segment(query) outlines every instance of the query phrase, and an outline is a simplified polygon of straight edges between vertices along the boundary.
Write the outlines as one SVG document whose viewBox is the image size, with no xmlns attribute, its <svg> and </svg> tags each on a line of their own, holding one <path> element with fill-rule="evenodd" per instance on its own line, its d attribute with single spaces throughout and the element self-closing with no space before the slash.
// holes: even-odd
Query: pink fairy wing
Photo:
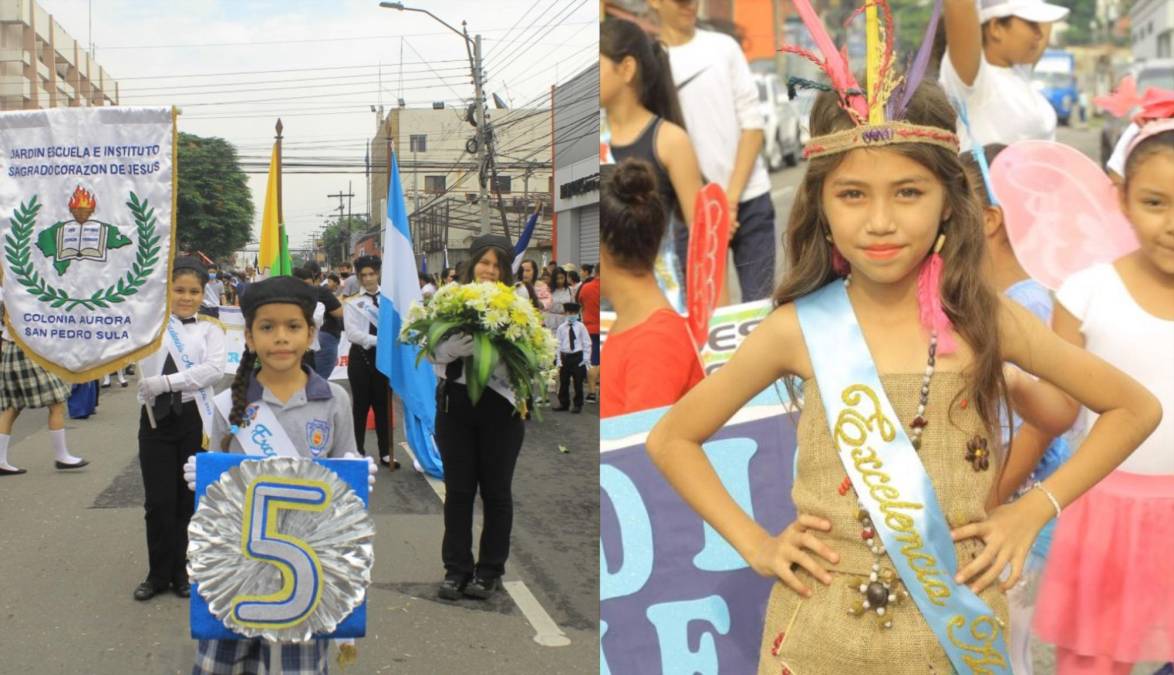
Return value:
<svg viewBox="0 0 1174 675">
<path fill-rule="evenodd" d="M 688 324 L 696 345 L 700 348 L 707 339 L 710 319 L 717 305 L 719 292 L 725 276 L 729 238 L 730 216 L 726 194 L 719 184 L 709 183 L 699 191 L 695 200 L 695 217 L 690 239 L 687 263 L 687 298 Z"/>
<path fill-rule="evenodd" d="M 991 168 L 991 179 L 1002 206 L 1008 236 L 1017 257 L 1025 269 L 1035 279 L 1054 291 L 1071 274 L 1097 263 L 1112 261 L 1136 249 L 1139 244 L 1130 224 L 1119 208 L 1115 187 L 1097 164 L 1073 148 L 1055 142 L 1031 140 L 1014 143 L 998 155 Z"/>
</svg>

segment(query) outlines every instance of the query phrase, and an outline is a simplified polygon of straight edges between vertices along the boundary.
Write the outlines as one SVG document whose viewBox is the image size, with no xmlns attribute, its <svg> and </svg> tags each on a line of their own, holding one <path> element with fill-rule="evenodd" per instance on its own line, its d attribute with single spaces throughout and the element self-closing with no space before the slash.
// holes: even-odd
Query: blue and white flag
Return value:
<svg viewBox="0 0 1174 675">
<path fill-rule="evenodd" d="M 523 254 L 527 248 L 539 216 L 538 211 L 531 214 L 515 246 L 514 259 L 512 266 L 513 275 L 517 275 L 518 271 L 523 260 Z"/>
<path fill-rule="evenodd" d="M 399 336 L 411 304 L 422 300 L 397 161 L 392 153 L 387 200 L 387 210 L 384 222 L 384 254 L 376 361 L 376 368 L 389 378 L 390 386 L 400 397 L 403 404 L 406 439 L 422 470 L 435 477 L 443 478 L 443 466 L 434 441 L 436 378 L 430 363 L 422 361 L 417 365 L 418 347 L 400 342 Z"/>
</svg>

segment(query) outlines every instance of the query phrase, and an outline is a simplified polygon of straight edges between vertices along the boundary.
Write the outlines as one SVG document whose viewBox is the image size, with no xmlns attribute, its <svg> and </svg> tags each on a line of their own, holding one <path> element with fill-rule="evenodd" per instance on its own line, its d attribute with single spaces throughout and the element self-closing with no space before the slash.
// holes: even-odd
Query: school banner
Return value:
<svg viewBox="0 0 1174 675">
<path fill-rule="evenodd" d="M 69 382 L 85 382 L 123 366 L 158 349 L 167 317 L 175 215 L 175 112 L 166 108 L 110 108 L 61 108 L 0 113 L 0 237 L 5 245 L 2 258 L 6 320 L 10 335 L 33 361 Z"/>
<path fill-rule="evenodd" d="M 667 408 L 601 420 L 600 527 L 601 675 L 696 673 L 755 673 L 767 600 L 773 582 L 750 569 L 736 551 L 694 513 L 668 484 L 649 459 L 643 443 L 649 431 Z M 721 481 L 741 507 L 771 532 L 779 532 L 795 518 L 790 498 L 795 425 L 776 398 L 776 405 L 749 405 L 703 446 Z"/>
<path fill-rule="evenodd" d="M 245 346 L 244 332 L 245 326 L 244 319 L 239 307 L 222 306 L 220 310 L 220 319 L 225 328 L 226 340 L 226 360 L 224 372 L 228 374 L 236 374 Z M 347 380 L 347 366 L 350 344 L 344 332 L 340 334 L 336 365 L 328 379 L 333 380 Z"/>
<path fill-rule="evenodd" d="M 756 671 L 766 605 L 772 581 L 756 574 L 728 544 L 687 506 L 652 464 L 643 445 L 649 431 L 668 409 L 662 408 L 601 420 L 600 521 L 601 675 L 660 673 L 750 673 Z M 796 442 L 794 413 L 781 382 L 758 394 L 702 447 L 723 484 L 740 506 L 771 532 L 779 532 L 795 518 L 790 496 Z M 746 335 L 770 310 L 769 300 L 721 308 L 713 315 L 702 357 L 707 376 L 727 362 Z"/>
</svg>

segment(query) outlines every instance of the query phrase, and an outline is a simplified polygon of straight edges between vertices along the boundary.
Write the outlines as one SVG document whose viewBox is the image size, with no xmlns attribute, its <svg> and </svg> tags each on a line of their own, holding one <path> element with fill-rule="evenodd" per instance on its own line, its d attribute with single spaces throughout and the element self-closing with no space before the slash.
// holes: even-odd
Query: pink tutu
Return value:
<svg viewBox="0 0 1174 675">
<path fill-rule="evenodd" d="M 1174 476 L 1133 474 L 1119 471 L 1112 473 L 1066 509 L 1059 519 L 1036 605 L 1034 628 L 1040 638 L 1081 655 L 1109 657 L 1118 662 L 1167 661 L 1174 659 Z"/>
</svg>

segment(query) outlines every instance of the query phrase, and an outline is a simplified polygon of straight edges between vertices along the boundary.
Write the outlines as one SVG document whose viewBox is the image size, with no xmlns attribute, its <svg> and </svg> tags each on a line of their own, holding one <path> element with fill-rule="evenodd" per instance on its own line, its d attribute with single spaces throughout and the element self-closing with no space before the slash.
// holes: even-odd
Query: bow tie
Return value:
<svg viewBox="0 0 1174 675">
<path fill-rule="evenodd" d="M 177 317 L 182 324 L 192 324 L 196 323 L 199 319 L 195 316 L 187 318 L 181 318 Z"/>
</svg>

